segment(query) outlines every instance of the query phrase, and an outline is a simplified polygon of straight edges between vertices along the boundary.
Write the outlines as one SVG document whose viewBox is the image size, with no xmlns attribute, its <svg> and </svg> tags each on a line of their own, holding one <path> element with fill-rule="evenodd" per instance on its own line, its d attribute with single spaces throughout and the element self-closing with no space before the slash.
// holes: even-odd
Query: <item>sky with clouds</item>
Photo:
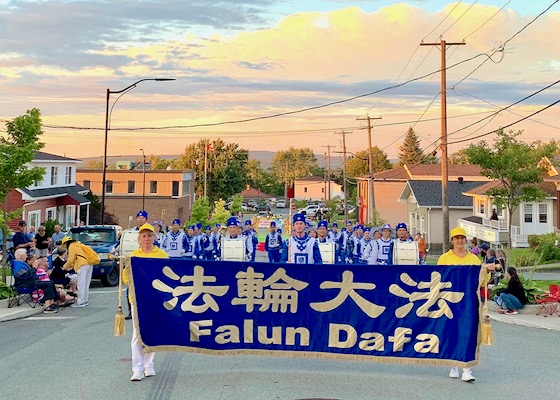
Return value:
<svg viewBox="0 0 560 400">
<path fill-rule="evenodd" d="M 515 36 L 516 33 L 552 4 L 555 0 L 408 1 L 399 3 L 387 0 L 240 0 L 200 1 L 162 0 L 158 1 L 104 0 L 0 0 L 0 120 L 8 120 L 36 106 L 43 112 L 45 151 L 79 158 L 103 154 L 106 89 L 118 91 L 143 78 L 176 78 L 171 82 L 145 81 L 121 98 L 112 93 L 111 104 L 118 98 L 111 114 L 109 155 L 138 154 L 141 147 L 149 154 L 179 154 L 187 144 L 203 138 L 221 137 L 251 150 L 283 150 L 291 146 L 312 148 L 316 153 L 324 153 L 324 145 L 340 146 L 339 130 L 351 131 L 346 141 L 350 152 L 367 148 L 367 132 L 358 117 L 383 117 L 374 121 L 373 142 L 394 158 L 409 126 L 413 125 L 427 151 L 436 148 L 440 134 L 440 49 L 435 46 L 419 46 L 419 42 L 432 43 L 441 40 L 466 44 L 447 47 L 448 120 L 449 143 L 451 153 L 469 144 L 469 139 L 512 123 L 560 99 L 558 84 L 502 112 L 491 114 L 559 80 L 560 63 L 560 2 Z M 560 104 L 511 127 L 523 130 L 525 140 L 560 138 Z M 240 123 L 209 126 L 194 126 L 277 116 Z"/>
</svg>

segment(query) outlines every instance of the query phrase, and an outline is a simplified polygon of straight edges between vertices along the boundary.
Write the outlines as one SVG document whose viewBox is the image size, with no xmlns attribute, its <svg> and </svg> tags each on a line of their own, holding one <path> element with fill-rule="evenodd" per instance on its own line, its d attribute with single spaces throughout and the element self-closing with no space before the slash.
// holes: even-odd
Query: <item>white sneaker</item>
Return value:
<svg viewBox="0 0 560 400">
<path fill-rule="evenodd" d="M 152 368 L 145 368 L 144 372 L 144 376 L 147 377 L 157 376 L 156 375 L 155 370 L 152 366 Z"/>
<path fill-rule="evenodd" d="M 456 379 L 459 378 L 459 371 L 458 367 L 454 367 L 450 369 L 449 377 L 452 378 Z"/>
<path fill-rule="evenodd" d="M 463 369 L 462 378 L 463 381 L 466 382 L 474 382 L 475 380 L 475 378 L 473 377 L 471 369 L 470 368 L 468 369 Z"/>
<path fill-rule="evenodd" d="M 72 306 L 70 307 L 75 308 L 82 308 L 87 306 L 87 303 L 75 303 L 70 305 Z"/>
<path fill-rule="evenodd" d="M 141 381 L 144 377 L 144 373 L 141 371 L 134 371 L 132 376 L 130 380 L 133 381 Z"/>
</svg>

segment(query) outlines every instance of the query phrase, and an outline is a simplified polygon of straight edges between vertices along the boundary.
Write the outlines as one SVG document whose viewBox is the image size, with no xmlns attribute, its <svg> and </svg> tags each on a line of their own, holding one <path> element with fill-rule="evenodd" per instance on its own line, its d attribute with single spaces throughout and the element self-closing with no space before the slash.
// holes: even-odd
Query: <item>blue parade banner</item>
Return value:
<svg viewBox="0 0 560 400">
<path fill-rule="evenodd" d="M 131 263 L 133 305 L 136 309 L 135 322 L 140 342 L 150 351 L 188 351 L 212 354 L 252 354 L 339 358 L 437 364 L 467 367 L 477 364 L 480 340 L 478 295 L 480 266 L 430 266 L 309 265 L 200 261 L 181 259 L 149 259 L 133 257 Z"/>
</svg>

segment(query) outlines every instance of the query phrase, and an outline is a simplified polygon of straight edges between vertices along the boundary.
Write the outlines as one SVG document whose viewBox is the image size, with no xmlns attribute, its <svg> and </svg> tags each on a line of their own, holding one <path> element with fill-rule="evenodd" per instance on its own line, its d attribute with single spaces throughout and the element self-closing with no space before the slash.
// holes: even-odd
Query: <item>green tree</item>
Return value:
<svg viewBox="0 0 560 400">
<path fill-rule="evenodd" d="M 196 172 L 196 194 L 201 197 L 204 191 L 204 164 L 205 146 L 210 143 L 213 151 L 208 151 L 207 168 L 207 195 L 212 202 L 221 198 L 228 198 L 244 189 L 247 181 L 246 174 L 246 166 L 248 159 L 248 151 L 245 149 L 240 149 L 238 144 L 234 143 L 227 143 L 218 138 L 212 141 L 203 139 L 186 147 L 184 153 L 176 160 L 175 167 L 179 169 L 194 169 Z"/>
<path fill-rule="evenodd" d="M 90 191 L 84 196 L 90 201 L 89 214 L 89 220 L 87 217 L 87 208 L 81 208 L 80 213 L 80 221 L 89 221 L 90 225 L 100 224 L 100 217 L 101 203 L 99 197 L 94 194 Z M 107 211 L 107 207 L 105 205 L 104 216 L 104 223 L 111 225 L 118 225 L 119 221 L 117 217 L 112 213 Z"/>
<path fill-rule="evenodd" d="M 240 194 L 236 194 L 231 197 L 232 201 L 232 203 L 230 207 L 229 208 L 232 215 L 235 215 L 239 213 L 242 209 L 243 198 Z"/>
<path fill-rule="evenodd" d="M 228 221 L 227 220 L 231 215 L 231 213 L 226 209 L 225 208 L 225 203 L 226 203 L 223 199 L 219 199 L 219 200 L 214 202 L 214 209 L 212 213 L 210 218 L 211 220 L 211 224 L 213 225 L 217 223 L 224 224 Z"/>
<path fill-rule="evenodd" d="M 149 165 L 150 165 L 150 169 L 155 170 L 166 170 L 169 166 L 169 168 L 173 168 L 174 164 L 177 161 L 174 159 L 165 159 L 161 157 L 154 155 L 150 155 L 148 159 Z"/>
<path fill-rule="evenodd" d="M 456 165 L 464 165 L 469 164 L 468 158 L 467 157 L 465 153 L 465 149 L 462 149 L 450 155 L 449 160 L 450 163 Z"/>
<path fill-rule="evenodd" d="M 399 147 L 399 165 L 409 165 L 435 163 L 436 161 L 436 157 L 430 154 L 426 155 L 421 149 L 418 135 L 415 132 L 412 127 L 409 127 L 403 142 Z"/>
<path fill-rule="evenodd" d="M 272 170 L 275 175 L 277 180 L 285 184 L 285 188 L 289 187 L 293 185 L 294 180 L 308 176 L 314 175 L 319 169 L 316 158 L 311 148 L 297 148 L 291 147 L 287 150 L 277 152 L 272 161 Z"/>
<path fill-rule="evenodd" d="M 348 176 L 353 177 L 360 177 L 369 175 L 368 154 L 368 150 L 366 150 L 356 152 L 355 157 L 348 158 L 346 165 L 346 171 Z M 378 172 L 390 169 L 392 165 L 389 161 L 385 152 L 381 150 L 377 145 L 372 148 L 372 163 L 374 172 Z"/>
<path fill-rule="evenodd" d="M 43 133 L 41 123 L 41 112 L 37 109 L 32 109 L 6 123 L 6 135 L 0 138 L 0 189 L 0 204 L 2 204 L 2 215 L 1 222 L 3 255 L 2 260 L 2 281 L 6 283 L 6 266 L 7 262 L 6 249 L 6 241 L 8 233 L 7 222 L 22 215 L 22 209 L 8 212 L 7 198 L 10 191 L 19 188 L 26 188 L 36 181 L 41 181 L 46 169 L 37 167 L 29 168 L 28 164 L 34 159 L 35 153 L 45 145 L 39 140 Z"/>
<path fill-rule="evenodd" d="M 190 225 L 195 224 L 199 222 L 206 223 L 209 219 L 210 211 L 210 207 L 209 202 L 207 198 L 200 197 L 194 202 L 191 213 L 191 217 L 188 223 Z"/>
<path fill-rule="evenodd" d="M 508 248 L 511 248 L 511 221 L 514 212 L 521 203 L 525 202 L 540 201 L 547 195 L 536 185 L 542 181 L 542 177 L 548 166 L 540 161 L 545 157 L 550 157 L 554 151 L 554 146 L 550 145 L 539 146 L 537 142 L 526 143 L 518 139 L 522 131 L 515 132 L 511 130 L 507 133 L 500 129 L 492 147 L 483 141 L 470 145 L 465 151 L 468 161 L 481 167 L 481 174 L 491 179 L 499 181 L 500 185 L 487 191 L 485 195 L 492 196 L 495 204 L 499 207 L 505 207 L 508 212 Z"/>
<path fill-rule="evenodd" d="M 88 160 L 84 165 L 84 169 L 94 169 L 101 170 L 103 167 L 103 161 L 101 160 Z"/>
</svg>

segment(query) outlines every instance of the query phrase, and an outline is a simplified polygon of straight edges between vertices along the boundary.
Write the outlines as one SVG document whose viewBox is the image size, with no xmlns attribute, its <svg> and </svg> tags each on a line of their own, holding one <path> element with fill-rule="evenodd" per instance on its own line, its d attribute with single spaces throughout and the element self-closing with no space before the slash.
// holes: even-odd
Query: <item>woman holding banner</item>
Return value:
<svg viewBox="0 0 560 400">
<path fill-rule="evenodd" d="M 480 259 L 466 249 L 466 232 L 464 228 L 460 227 L 452 228 L 450 235 L 452 247 L 448 252 L 441 255 L 438 260 L 437 265 L 480 265 L 481 263 Z M 462 380 L 466 382 L 474 382 L 475 378 L 473 377 L 471 368 L 463 368 L 462 376 Z M 448 377 L 458 379 L 459 377 L 459 367 L 452 367 Z"/>
<path fill-rule="evenodd" d="M 155 353 L 145 353 L 143 346 L 139 344 L 137 334 L 136 319 L 133 318 L 133 329 L 131 342 L 132 360 L 132 366 L 133 374 L 130 381 L 140 381 L 145 377 L 155 376 L 154 361 L 154 357 Z M 135 250 L 131 253 L 131 257 L 154 258 L 169 258 L 165 251 L 155 246 L 156 235 L 153 225 L 146 223 L 139 228 L 139 236 L 138 240 L 140 245 L 139 249 Z M 123 282 L 128 285 L 131 279 L 129 266 L 128 272 L 123 274 Z M 132 308 L 132 315 L 134 316 L 136 313 L 134 306 Z M 137 292 L 135 295 L 139 295 Z"/>
</svg>

